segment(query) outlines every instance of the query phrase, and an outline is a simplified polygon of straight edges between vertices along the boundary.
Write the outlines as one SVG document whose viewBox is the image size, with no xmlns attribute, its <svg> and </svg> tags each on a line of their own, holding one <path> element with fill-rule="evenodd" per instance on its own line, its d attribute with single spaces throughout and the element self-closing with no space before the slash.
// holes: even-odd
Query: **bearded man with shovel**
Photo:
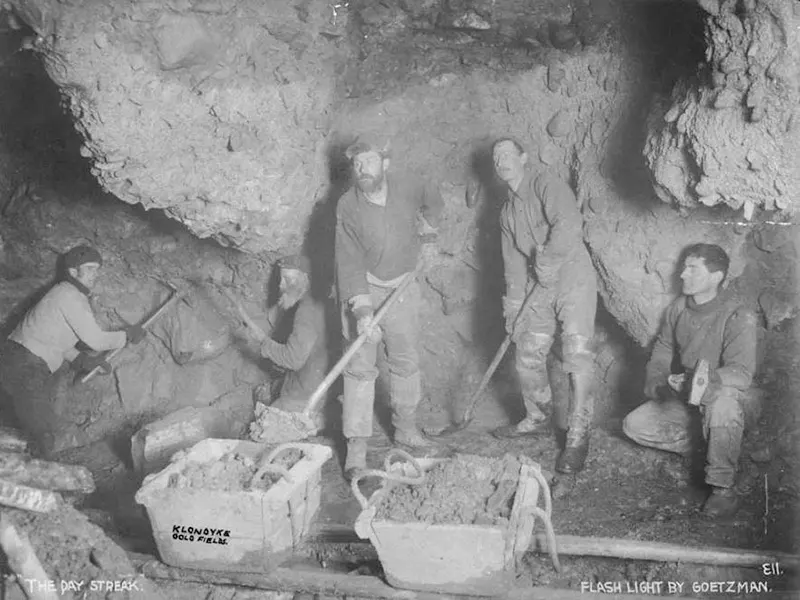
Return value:
<svg viewBox="0 0 800 600">
<path fill-rule="evenodd" d="M 429 188 L 410 176 L 389 172 L 388 142 L 379 136 L 360 136 L 345 152 L 352 163 L 355 185 L 343 195 L 338 204 L 335 250 L 337 285 L 341 303 L 345 338 L 351 343 L 355 337 L 353 329 L 360 335 L 367 333 L 367 341 L 360 347 L 344 371 L 343 432 L 347 442 L 345 473 L 348 478 L 366 466 L 367 441 L 372 434 L 378 342 L 383 338 L 390 375 L 389 382 L 395 443 L 415 449 L 430 449 L 437 445 L 422 435 L 416 424 L 416 409 L 421 399 L 421 382 L 417 344 L 420 294 L 415 278 L 421 247 L 426 255 L 430 252 L 444 204 L 438 191 Z M 378 327 L 374 310 L 396 291 L 398 295 L 389 311 L 381 311 L 382 321 Z"/>
<path fill-rule="evenodd" d="M 105 355 L 95 357 L 81 352 L 75 346 L 80 341 L 96 352 L 122 348 L 128 343 L 137 344 L 147 334 L 141 326 L 132 325 L 121 331 L 105 331 L 98 325 L 89 302 L 89 297 L 95 285 L 102 260 L 100 253 L 90 246 L 76 246 L 63 255 L 63 276 L 24 317 L 9 336 L 0 352 L 0 390 L 12 402 L 17 424 L 36 437 L 41 431 L 41 411 L 50 405 L 57 381 L 57 375 L 65 361 L 70 361 L 77 372 L 88 371 L 103 364 Z"/>
</svg>

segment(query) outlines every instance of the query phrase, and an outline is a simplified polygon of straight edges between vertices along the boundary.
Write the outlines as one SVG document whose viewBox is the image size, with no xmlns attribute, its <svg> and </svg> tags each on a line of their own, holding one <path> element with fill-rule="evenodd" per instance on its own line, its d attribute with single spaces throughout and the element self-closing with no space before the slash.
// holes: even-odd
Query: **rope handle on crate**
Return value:
<svg viewBox="0 0 800 600">
<path fill-rule="evenodd" d="M 545 505 L 543 509 L 536 505 L 524 507 L 530 517 L 521 519 L 517 528 L 517 552 L 521 553 L 527 550 L 533 538 L 533 532 L 536 517 L 542 520 L 545 530 L 549 555 L 556 571 L 561 572 L 560 562 L 557 551 L 556 538 L 551 519 L 552 511 L 552 505 L 551 490 L 539 467 L 532 467 L 526 470 L 537 482 L 541 487 Z"/>
<path fill-rule="evenodd" d="M 286 443 L 278 446 L 264 457 L 255 473 L 251 479 L 250 486 L 254 487 L 266 473 L 278 474 L 289 482 L 293 482 L 289 469 L 278 465 L 271 464 L 279 454 L 287 450 L 296 449 L 302 451 L 307 449 L 304 444 Z"/>
<path fill-rule="evenodd" d="M 395 448 L 388 453 L 384 461 L 385 470 L 367 469 L 359 472 L 351 481 L 351 490 L 364 511 L 372 505 L 378 492 L 373 493 L 369 500 L 362 494 L 359 485 L 362 480 L 368 477 L 378 477 L 386 481 L 392 481 L 400 483 L 413 484 L 419 484 L 424 482 L 425 478 L 425 472 L 415 458 L 403 450 Z M 415 476 L 409 477 L 391 472 L 392 460 L 397 455 L 413 466 L 416 472 Z"/>
</svg>

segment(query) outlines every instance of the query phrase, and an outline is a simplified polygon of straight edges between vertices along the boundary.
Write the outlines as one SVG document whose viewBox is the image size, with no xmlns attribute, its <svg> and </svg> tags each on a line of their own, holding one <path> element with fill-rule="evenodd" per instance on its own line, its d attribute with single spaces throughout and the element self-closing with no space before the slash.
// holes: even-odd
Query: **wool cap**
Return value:
<svg viewBox="0 0 800 600">
<path fill-rule="evenodd" d="M 296 254 L 287 256 L 281 259 L 279 263 L 281 269 L 291 269 L 300 271 L 310 276 L 311 272 L 311 265 L 308 257 L 303 254 Z"/>
<path fill-rule="evenodd" d="M 363 153 L 372 151 L 377 153 L 383 158 L 389 157 L 389 148 L 390 144 L 387 137 L 379 134 L 374 134 L 366 133 L 358 136 L 354 142 L 350 144 L 345 153 L 346 157 L 351 160 L 356 156 Z"/>
<path fill-rule="evenodd" d="M 96 263 L 102 265 L 102 257 L 98 250 L 92 247 L 84 245 L 80 245 L 72 248 L 64 254 L 64 266 L 66 269 L 77 268 L 84 264 L 91 263 Z"/>
</svg>

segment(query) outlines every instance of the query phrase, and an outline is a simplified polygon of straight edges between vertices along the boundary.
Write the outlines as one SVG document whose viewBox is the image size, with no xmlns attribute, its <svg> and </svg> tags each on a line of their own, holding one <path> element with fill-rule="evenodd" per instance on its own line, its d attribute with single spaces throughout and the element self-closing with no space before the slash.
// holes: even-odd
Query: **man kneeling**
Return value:
<svg viewBox="0 0 800 600">
<path fill-rule="evenodd" d="M 649 400 L 629 414 L 622 423 L 625 434 L 639 444 L 688 456 L 692 454 L 694 423 L 699 420 L 702 425 L 702 434 L 707 444 L 705 478 L 712 490 L 703 510 L 710 517 L 731 517 L 738 509 L 738 498 L 734 486 L 745 423 L 752 425 L 760 411 L 760 393 L 751 386 L 756 365 L 756 323 L 754 314 L 734 299 L 728 291 L 719 288 L 727 275 L 730 259 L 721 247 L 709 244 L 696 244 L 685 249 L 681 276 L 683 294 L 668 307 L 646 371 L 645 395 Z M 688 402 L 693 372 L 702 359 L 710 366 L 708 385 L 696 408 Z M 679 373 L 670 374 L 674 358 L 680 362 Z"/>
</svg>

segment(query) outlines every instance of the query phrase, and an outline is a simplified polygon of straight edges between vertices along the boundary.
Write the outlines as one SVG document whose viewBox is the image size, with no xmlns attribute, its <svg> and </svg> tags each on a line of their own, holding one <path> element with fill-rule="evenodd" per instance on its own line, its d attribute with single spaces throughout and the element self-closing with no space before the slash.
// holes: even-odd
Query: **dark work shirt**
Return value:
<svg viewBox="0 0 800 600">
<path fill-rule="evenodd" d="M 337 206 L 337 221 L 335 253 L 339 294 L 341 301 L 345 302 L 356 296 L 370 293 L 366 277 L 367 272 L 384 281 L 392 280 L 416 268 L 421 241 L 418 218 L 419 214 L 433 227 L 437 227 L 443 208 L 443 202 L 437 190 L 428 187 L 409 175 L 401 174 L 387 174 L 388 193 L 385 206 L 380 206 L 368 201 L 362 192 L 355 185 L 343 195 Z"/>
</svg>

